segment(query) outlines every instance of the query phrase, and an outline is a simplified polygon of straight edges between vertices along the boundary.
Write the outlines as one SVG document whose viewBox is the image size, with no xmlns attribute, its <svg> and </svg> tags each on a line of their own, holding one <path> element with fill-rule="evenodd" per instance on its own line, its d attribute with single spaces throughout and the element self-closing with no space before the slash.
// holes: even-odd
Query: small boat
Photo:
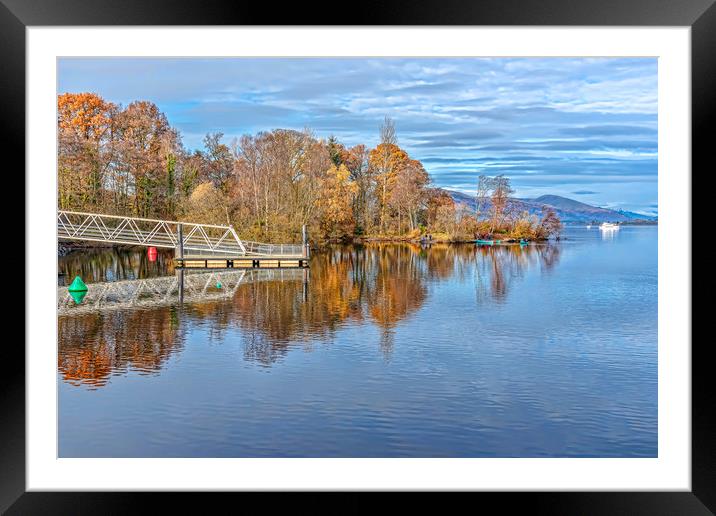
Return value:
<svg viewBox="0 0 716 516">
<path fill-rule="evenodd" d="M 475 242 L 479 245 L 494 245 L 495 241 L 491 240 L 483 240 L 479 239 Z"/>
<path fill-rule="evenodd" d="M 529 242 L 523 239 L 520 239 L 519 244 L 520 246 L 524 246 L 528 245 Z"/>
<path fill-rule="evenodd" d="M 587 229 L 591 229 L 591 225 L 587 225 L 586 227 Z"/>
<path fill-rule="evenodd" d="M 617 230 L 619 229 L 619 225 L 617 224 L 605 222 L 599 226 L 601 230 Z"/>
</svg>

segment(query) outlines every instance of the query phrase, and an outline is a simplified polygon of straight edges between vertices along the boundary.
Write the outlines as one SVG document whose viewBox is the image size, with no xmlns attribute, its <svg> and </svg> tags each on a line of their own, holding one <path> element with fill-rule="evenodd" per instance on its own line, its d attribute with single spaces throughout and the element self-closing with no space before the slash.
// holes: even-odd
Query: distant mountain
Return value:
<svg viewBox="0 0 716 516">
<path fill-rule="evenodd" d="M 636 220 L 657 221 L 658 217 L 624 210 L 617 210 L 618 212 L 630 218 L 630 220 Z"/>
<path fill-rule="evenodd" d="M 519 211 L 527 211 L 531 214 L 540 214 L 546 205 L 552 208 L 563 223 L 616 222 L 645 221 L 656 221 L 658 217 L 626 211 L 597 207 L 571 199 L 555 195 L 544 195 L 534 199 L 511 199 L 511 201 Z M 474 209 L 476 202 L 474 197 L 460 192 L 446 190 L 452 197 L 455 202 L 462 203 Z M 487 199 L 484 209 L 490 209 L 490 203 Z"/>
<path fill-rule="evenodd" d="M 582 202 L 556 195 L 544 195 L 537 198 L 530 200 L 536 203 L 545 204 L 561 209 L 571 211 L 589 212 L 594 211 L 600 212 L 605 210 L 602 208 L 596 207 Z"/>
</svg>

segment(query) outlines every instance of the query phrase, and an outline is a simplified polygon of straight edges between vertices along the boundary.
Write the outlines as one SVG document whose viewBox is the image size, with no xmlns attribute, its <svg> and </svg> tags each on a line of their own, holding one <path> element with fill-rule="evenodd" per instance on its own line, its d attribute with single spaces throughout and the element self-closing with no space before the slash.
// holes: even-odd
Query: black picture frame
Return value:
<svg viewBox="0 0 716 516">
<path fill-rule="evenodd" d="M 2 141 L 6 150 L 25 148 L 25 30 L 27 26 L 140 25 L 344 25 L 420 25 L 691 26 L 692 120 L 692 169 L 704 174 L 714 171 L 712 128 L 716 121 L 716 0 L 492 0 L 461 3 L 457 0 L 431 0 L 362 2 L 353 8 L 350 19 L 341 13 L 344 6 L 316 3 L 279 4 L 218 1 L 127 0 L 110 2 L 105 0 L 0 0 L 0 96 Z M 708 355 L 711 340 L 707 338 L 681 344 L 692 349 L 692 490 L 688 492 L 483 493 L 476 496 L 498 502 L 508 509 L 520 506 L 537 513 L 564 514 L 711 514 L 716 512 L 716 460 L 713 386 Z M 6 339 L 3 355 L 4 363 L 11 364 L 0 377 L 0 511 L 9 514 L 91 514 L 137 512 L 149 508 L 148 499 L 160 498 L 165 513 L 174 503 L 189 511 L 186 494 L 25 492 L 25 350 L 12 339 Z M 362 502 L 354 496 L 340 508 L 356 509 Z M 314 507 L 315 497 L 293 497 L 295 501 Z M 206 512 L 209 493 L 200 493 L 201 512 Z M 15 170 L 24 170 L 24 153 L 19 153 Z M 223 504 L 228 498 L 247 494 L 229 493 L 220 495 Z M 40 185 L 26 185 L 26 194 Z"/>
</svg>

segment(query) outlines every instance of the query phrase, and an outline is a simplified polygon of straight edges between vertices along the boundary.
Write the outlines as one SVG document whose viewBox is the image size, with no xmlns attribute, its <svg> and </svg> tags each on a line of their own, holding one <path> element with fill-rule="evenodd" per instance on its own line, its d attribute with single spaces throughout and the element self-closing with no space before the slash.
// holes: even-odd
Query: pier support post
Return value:
<svg viewBox="0 0 716 516">
<path fill-rule="evenodd" d="M 182 224 L 178 224 L 178 246 L 177 250 L 178 254 L 178 258 L 182 259 L 184 258 L 183 239 L 183 229 Z"/>
<path fill-rule="evenodd" d="M 310 249 L 308 241 L 307 230 L 307 226 L 304 224 L 302 227 L 302 235 L 303 253 L 304 257 L 308 259 L 310 254 Z"/>
<path fill-rule="evenodd" d="M 303 271 L 303 284 L 302 295 L 304 303 L 308 301 L 309 288 L 310 272 L 308 268 L 304 268 Z"/>
<path fill-rule="evenodd" d="M 184 298 L 184 270 L 183 268 L 178 271 L 179 277 L 178 276 L 179 290 L 179 298 L 180 304 L 183 304 Z"/>
</svg>

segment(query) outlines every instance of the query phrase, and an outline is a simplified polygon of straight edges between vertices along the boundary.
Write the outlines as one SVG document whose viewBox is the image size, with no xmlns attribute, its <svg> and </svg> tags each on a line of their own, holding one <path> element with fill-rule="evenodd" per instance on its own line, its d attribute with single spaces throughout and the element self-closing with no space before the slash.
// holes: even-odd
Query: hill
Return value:
<svg viewBox="0 0 716 516">
<path fill-rule="evenodd" d="M 621 210 L 614 210 L 590 205 L 579 201 L 556 195 L 544 195 L 534 199 L 521 199 L 515 198 L 510 200 L 518 211 L 527 211 L 531 214 L 540 214 L 545 206 L 552 207 L 562 222 L 567 223 L 612 222 L 630 222 L 643 221 L 655 222 L 658 217 Z M 455 202 L 462 203 L 474 209 L 476 203 L 474 197 L 457 191 L 446 190 L 452 197 Z M 484 209 L 489 209 L 490 203 L 487 199 Z"/>
</svg>

